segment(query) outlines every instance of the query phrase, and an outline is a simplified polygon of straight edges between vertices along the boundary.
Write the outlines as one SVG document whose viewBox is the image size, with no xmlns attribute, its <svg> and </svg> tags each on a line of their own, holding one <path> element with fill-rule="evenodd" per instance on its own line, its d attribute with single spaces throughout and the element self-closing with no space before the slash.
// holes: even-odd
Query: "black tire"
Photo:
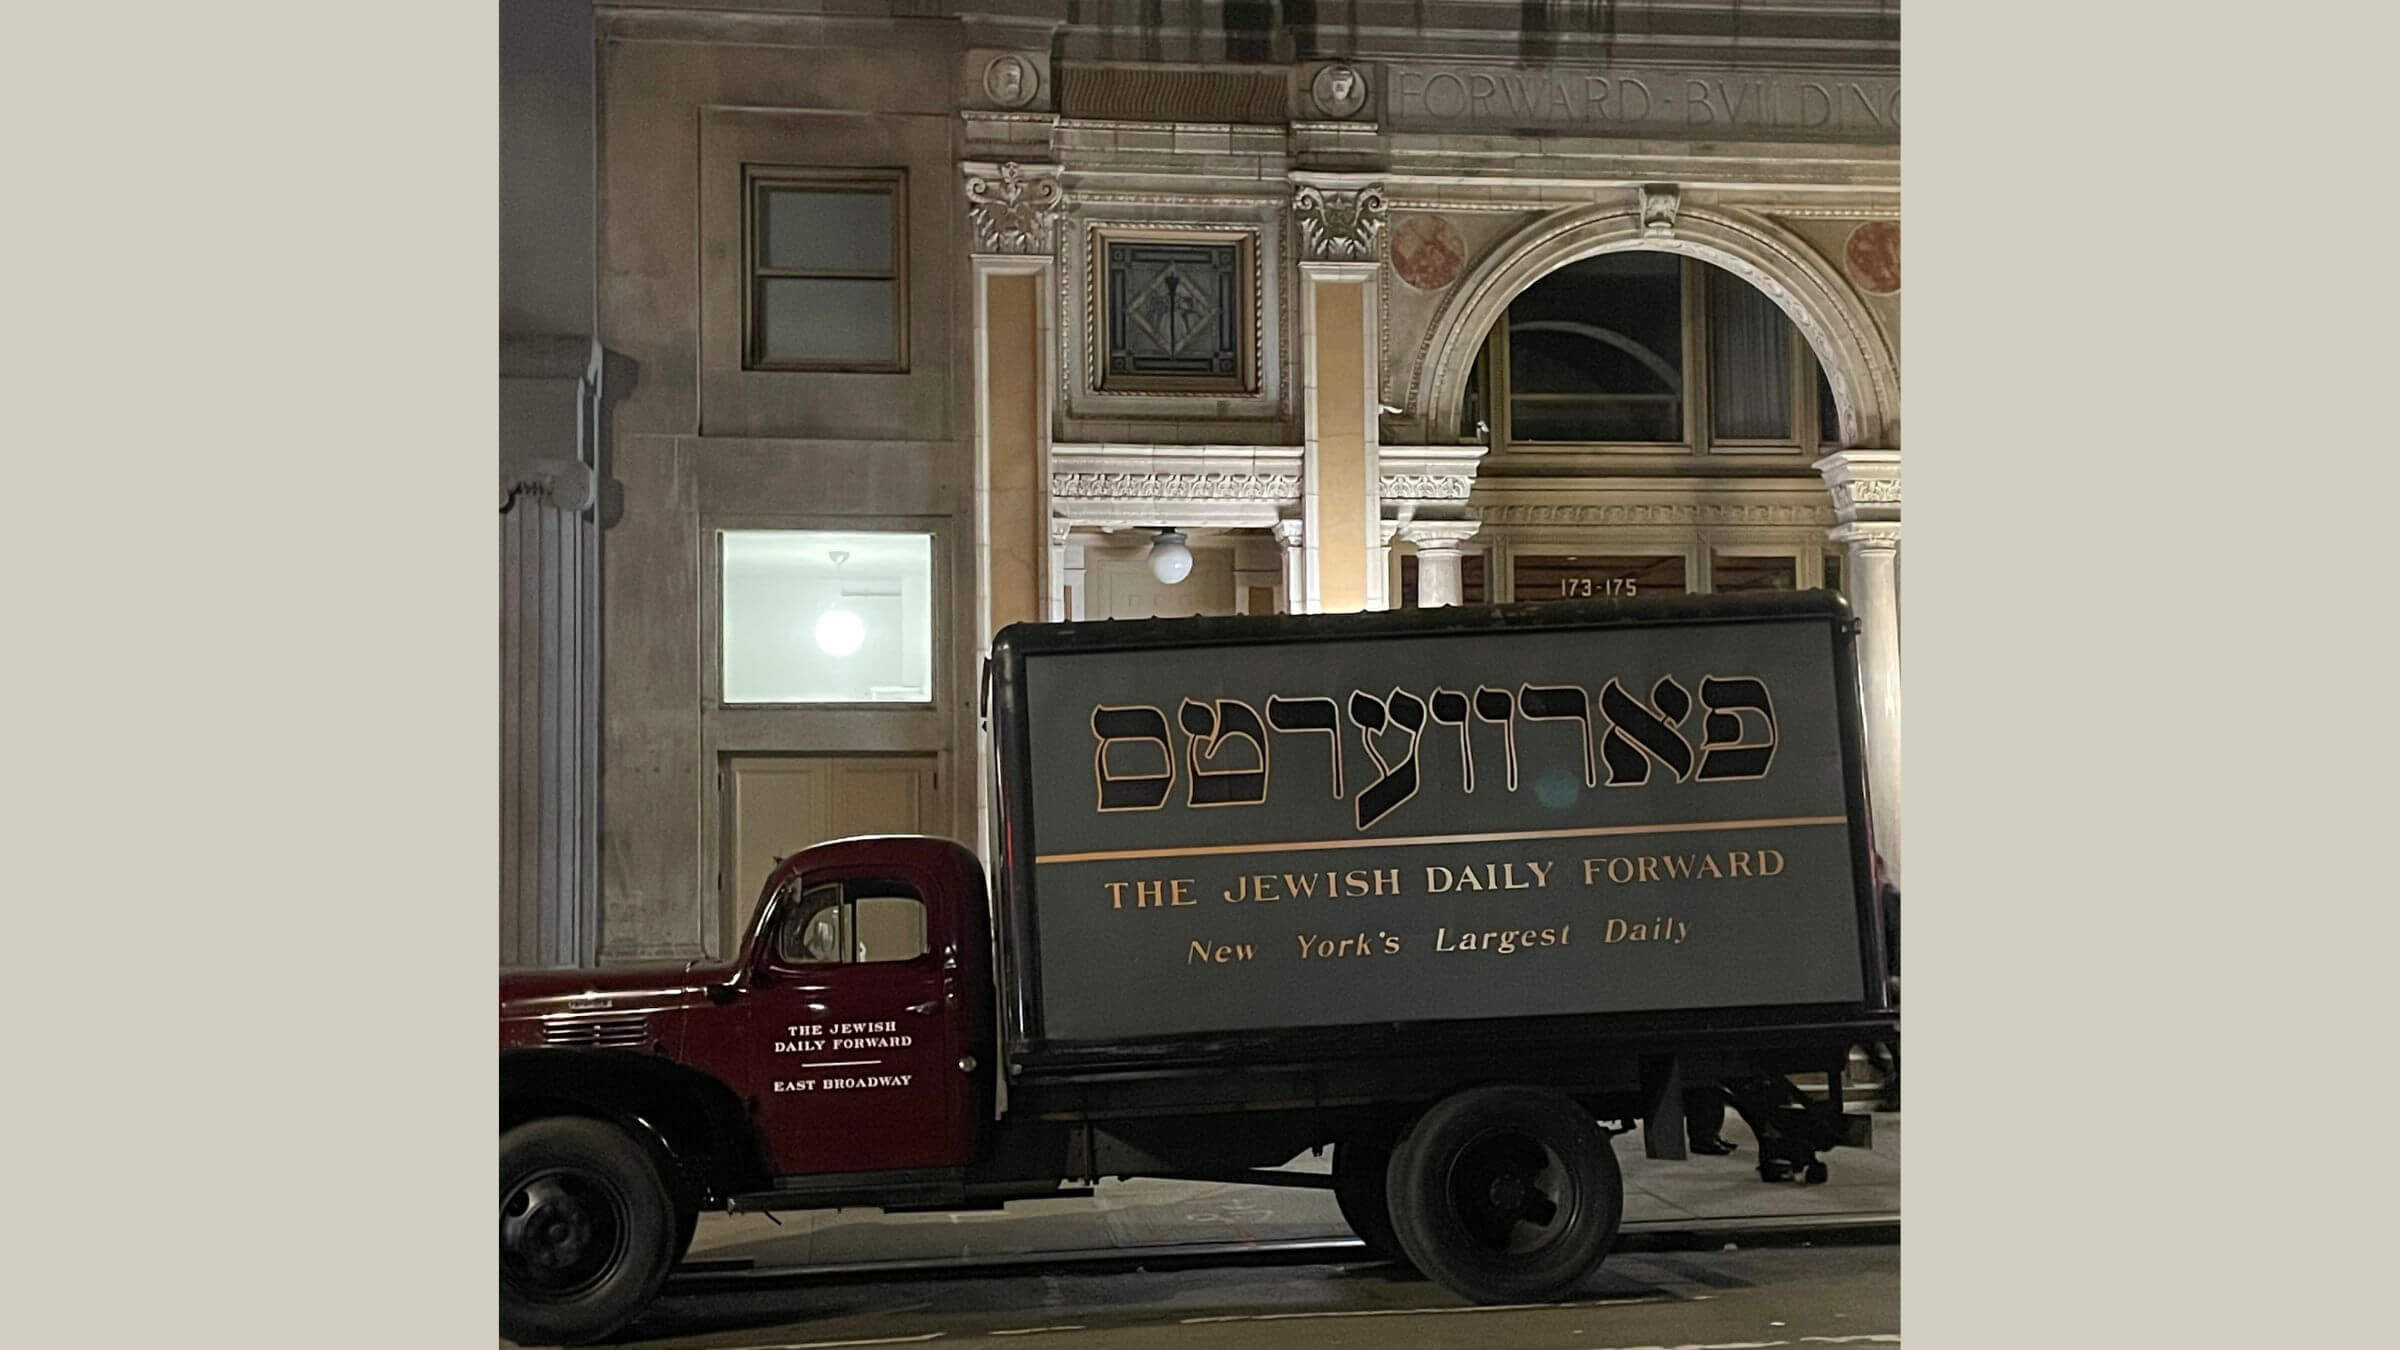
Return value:
<svg viewBox="0 0 2400 1350">
<path fill-rule="evenodd" d="M 674 1259 L 679 1216 L 657 1168 L 640 1145 L 614 1126 L 584 1118 L 553 1118 L 526 1123 L 504 1133 L 500 1139 L 501 1217 L 500 1317 L 503 1336 L 522 1344 L 579 1344 L 607 1336 L 633 1319 L 654 1297 Z"/>
<path fill-rule="evenodd" d="M 1383 1145 L 1360 1141 L 1345 1141 L 1335 1144 L 1332 1167 L 1333 1190 L 1342 1215 L 1365 1246 L 1368 1256 L 1378 1260 L 1405 1260 L 1394 1228 L 1386 1190 L 1391 1149 Z"/>
<path fill-rule="evenodd" d="M 1394 1150 L 1386 1177 L 1390 1210 L 1401 1249 L 1420 1271 L 1478 1304 L 1548 1302 L 1568 1296 L 1590 1276 L 1612 1245 L 1623 1216 L 1623 1182 L 1613 1151 L 1591 1114 L 1560 1093 L 1527 1086 L 1492 1086 L 1460 1092 L 1428 1109 Z"/>
<path fill-rule="evenodd" d="M 696 1233 L 696 1226 L 699 1215 L 697 1209 L 685 1209 L 678 1212 L 677 1227 L 670 1268 L 679 1265 L 685 1260 Z"/>
</svg>

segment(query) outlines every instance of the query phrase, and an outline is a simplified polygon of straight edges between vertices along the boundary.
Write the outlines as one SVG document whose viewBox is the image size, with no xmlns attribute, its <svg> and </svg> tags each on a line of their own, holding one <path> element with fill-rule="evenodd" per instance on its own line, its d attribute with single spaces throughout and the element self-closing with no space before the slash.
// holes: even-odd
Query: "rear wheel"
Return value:
<svg viewBox="0 0 2400 1350">
<path fill-rule="evenodd" d="M 602 1338 L 632 1320 L 653 1297 L 674 1259 L 679 1217 L 656 1167 L 638 1144 L 614 1126 L 588 1119 L 555 1118 L 526 1123 L 504 1133 L 500 1142 L 500 1305 L 502 1334 L 524 1344 L 574 1344 Z"/>
<path fill-rule="evenodd" d="M 1362 1141 L 1337 1142 L 1333 1153 L 1332 1172 L 1334 1194 L 1342 1214 L 1371 1257 L 1380 1260 L 1404 1260 L 1392 1219 L 1386 1191 L 1390 1148 Z"/>
<path fill-rule="evenodd" d="M 1494 1086 L 1464 1091 L 1435 1105 L 1420 1118 L 1394 1151 L 1387 1172 L 1389 1208 L 1401 1251 L 1424 1273 L 1466 1297 L 1481 1303 L 1541 1302 L 1564 1298 L 1591 1275 L 1613 1242 L 1623 1216 L 1622 1178 L 1606 1136 L 1589 1113 L 1561 1093 L 1527 1086 Z"/>
</svg>

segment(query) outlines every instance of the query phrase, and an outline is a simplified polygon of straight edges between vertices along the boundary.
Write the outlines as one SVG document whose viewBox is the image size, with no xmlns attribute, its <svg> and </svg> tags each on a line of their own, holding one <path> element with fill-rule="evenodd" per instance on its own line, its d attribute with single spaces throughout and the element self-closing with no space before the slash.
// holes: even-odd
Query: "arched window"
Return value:
<svg viewBox="0 0 2400 1350">
<path fill-rule="evenodd" d="M 1468 387 L 1463 426 L 1482 426 L 1503 458 L 1554 458 L 1592 451 L 1664 454 L 1755 454 L 1811 457 L 1839 440 L 1830 389 L 1803 337 L 1772 300 L 1740 278 L 1706 263 L 1659 251 L 1605 253 L 1560 267 L 1520 294 L 1491 334 Z"/>
</svg>

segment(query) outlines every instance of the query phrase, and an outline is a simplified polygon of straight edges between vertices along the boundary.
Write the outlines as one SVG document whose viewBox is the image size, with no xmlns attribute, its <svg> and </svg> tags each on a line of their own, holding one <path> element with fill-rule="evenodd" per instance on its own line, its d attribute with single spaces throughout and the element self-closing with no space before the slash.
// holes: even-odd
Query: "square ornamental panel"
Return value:
<svg viewBox="0 0 2400 1350">
<path fill-rule="evenodd" d="M 723 531 L 721 565 L 722 702 L 732 704 L 922 703 L 931 702 L 932 602 L 932 536 L 916 532 Z"/>
<path fill-rule="evenodd" d="M 1095 240 L 1099 286 L 1098 309 L 1104 335 L 1095 384 L 1103 392 L 1249 392 L 1255 388 L 1255 246 L 1250 234 L 1129 236 L 1100 231 Z"/>
</svg>

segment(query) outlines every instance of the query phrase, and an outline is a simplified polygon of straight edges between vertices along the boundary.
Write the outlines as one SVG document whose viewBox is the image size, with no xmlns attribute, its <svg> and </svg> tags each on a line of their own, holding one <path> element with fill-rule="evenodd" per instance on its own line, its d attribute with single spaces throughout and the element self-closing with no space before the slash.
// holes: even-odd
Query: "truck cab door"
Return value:
<svg viewBox="0 0 2400 1350">
<path fill-rule="evenodd" d="M 945 906 L 931 905 L 921 880 L 887 870 L 800 873 L 786 885 L 761 940 L 748 1001 L 749 1078 L 757 1121 L 779 1174 L 843 1173 L 961 1167 L 972 1149 L 965 1108 L 971 1080 L 962 1069 L 962 986 L 956 945 L 945 931 Z"/>
</svg>

